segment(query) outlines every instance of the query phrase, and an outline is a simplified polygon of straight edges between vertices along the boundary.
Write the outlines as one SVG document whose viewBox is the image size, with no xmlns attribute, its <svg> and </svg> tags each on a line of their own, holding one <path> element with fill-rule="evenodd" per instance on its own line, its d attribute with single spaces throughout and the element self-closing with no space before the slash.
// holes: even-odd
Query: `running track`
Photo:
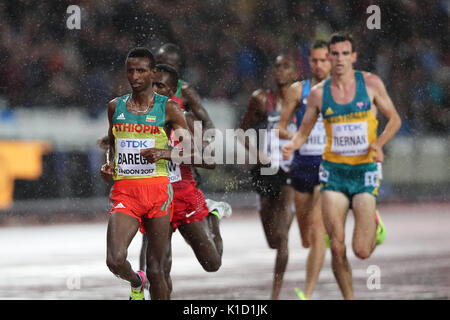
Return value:
<svg viewBox="0 0 450 320">
<path fill-rule="evenodd" d="M 106 217 L 99 222 L 26 226 L 14 225 L 0 227 L 0 299 L 128 299 L 129 284 L 112 276 L 105 264 Z M 355 295 L 357 299 L 450 299 L 450 231 L 450 203 L 444 204 L 385 205 L 379 207 L 388 232 L 385 243 L 377 249 L 369 260 L 357 260 L 349 245 L 348 255 L 353 271 Z M 172 275 L 174 291 L 171 299 L 220 299 L 239 300 L 268 299 L 270 295 L 275 252 L 266 245 L 261 224 L 255 209 L 235 210 L 232 217 L 221 222 L 222 235 L 224 242 L 224 253 L 222 268 L 217 273 L 206 273 L 197 262 L 191 250 L 178 233 L 173 236 L 173 264 Z M 290 258 L 280 299 L 296 299 L 294 287 L 304 287 L 306 250 L 301 247 L 297 225 L 295 220 L 290 231 Z M 330 267 L 330 255 L 329 250 L 313 298 L 318 299 L 342 299 Z M 369 290 L 367 286 L 368 268 L 372 265 L 378 266 L 380 273 L 380 288 Z M 129 259 L 137 269 L 140 236 L 136 236 L 130 248 Z M 347 223 L 347 244 L 351 243 L 353 219 L 350 213 Z"/>
</svg>

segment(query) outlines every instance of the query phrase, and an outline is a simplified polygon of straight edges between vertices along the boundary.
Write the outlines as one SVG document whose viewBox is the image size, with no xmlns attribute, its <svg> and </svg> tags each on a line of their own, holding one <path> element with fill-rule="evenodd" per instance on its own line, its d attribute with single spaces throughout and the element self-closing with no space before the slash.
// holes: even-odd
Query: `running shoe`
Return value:
<svg viewBox="0 0 450 320">
<path fill-rule="evenodd" d="M 328 235 L 329 234 L 325 234 L 325 238 L 326 248 L 330 248 L 330 239 Z"/>
<path fill-rule="evenodd" d="M 142 282 L 142 283 L 141 287 L 137 289 L 131 288 L 131 292 L 129 300 L 145 300 L 144 291 L 146 280 L 146 275 L 144 271 L 138 271 L 137 273 L 140 278 L 141 278 Z"/>
<path fill-rule="evenodd" d="M 302 291 L 298 288 L 294 288 L 295 292 L 296 292 L 299 299 L 302 300 L 308 300 L 305 296 L 303 292 L 304 291 Z"/>
<path fill-rule="evenodd" d="M 380 216 L 378 209 L 376 211 L 376 222 L 377 226 L 376 235 L 376 244 L 378 245 L 382 244 L 385 240 L 386 234 L 386 230 Z"/>
<path fill-rule="evenodd" d="M 215 214 L 220 220 L 224 217 L 230 217 L 232 214 L 232 209 L 230 205 L 228 203 L 224 202 L 218 202 L 210 199 L 206 199 L 205 201 L 210 213 Z"/>
</svg>

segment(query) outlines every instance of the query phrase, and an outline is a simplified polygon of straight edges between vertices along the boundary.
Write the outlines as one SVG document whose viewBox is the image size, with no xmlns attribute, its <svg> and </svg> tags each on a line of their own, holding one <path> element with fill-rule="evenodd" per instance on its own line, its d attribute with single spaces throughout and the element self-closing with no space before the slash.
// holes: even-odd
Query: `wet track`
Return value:
<svg viewBox="0 0 450 320">
<path fill-rule="evenodd" d="M 111 274 L 105 265 L 106 239 L 106 222 L 78 224 L 64 224 L 40 226 L 5 226 L 0 228 L 0 299 L 128 299 L 129 285 Z M 450 204 L 416 204 L 412 205 L 388 205 L 379 207 L 388 232 L 386 242 L 376 249 L 370 260 L 360 260 L 355 257 L 349 245 L 347 251 L 353 271 L 355 295 L 356 299 L 450 299 Z M 256 210 L 235 210 L 232 217 L 221 222 L 224 251 L 222 267 L 217 273 L 206 273 L 196 260 L 192 251 L 177 232 L 173 237 L 173 263 L 172 276 L 174 289 L 171 299 L 221 299 L 238 300 L 269 299 L 271 290 L 275 252 L 268 248 Z M 294 287 L 304 287 L 306 250 L 301 247 L 297 224 L 293 223 L 290 232 L 290 256 L 280 299 L 296 299 Z M 330 255 L 329 250 L 313 298 L 318 299 L 342 299 L 330 267 Z M 140 238 L 138 234 L 130 247 L 129 258 L 133 266 L 137 269 Z M 346 243 L 350 244 L 353 225 L 353 219 L 350 213 L 347 223 L 347 234 Z M 370 289 L 367 284 L 374 284 L 371 270 L 379 270 L 379 287 Z"/>
</svg>

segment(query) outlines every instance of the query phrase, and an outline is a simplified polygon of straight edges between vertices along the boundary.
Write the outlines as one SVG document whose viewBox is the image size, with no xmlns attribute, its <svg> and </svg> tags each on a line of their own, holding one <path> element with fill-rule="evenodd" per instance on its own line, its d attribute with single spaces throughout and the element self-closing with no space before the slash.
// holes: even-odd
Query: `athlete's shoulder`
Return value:
<svg viewBox="0 0 450 320">
<path fill-rule="evenodd" d="M 251 95 L 252 98 L 255 99 L 260 100 L 262 101 L 266 99 L 268 95 L 268 90 L 261 88 L 258 89 L 253 91 Z"/>
<path fill-rule="evenodd" d="M 364 81 L 366 84 L 366 86 L 373 87 L 378 87 L 381 85 L 383 85 L 383 82 L 379 76 L 373 73 L 365 71 L 361 71 L 362 75 L 363 75 Z"/>
<path fill-rule="evenodd" d="M 320 82 L 316 84 L 312 87 L 310 92 L 308 100 L 309 99 L 312 97 L 316 97 L 320 96 L 321 99 L 323 92 L 325 84 L 327 80 L 328 79 L 325 79 Z"/>
<path fill-rule="evenodd" d="M 291 96 L 295 95 L 296 98 L 301 99 L 301 98 L 303 91 L 304 84 L 306 80 L 302 80 L 300 81 L 296 81 L 291 84 L 288 89 L 288 94 Z"/>
<path fill-rule="evenodd" d="M 184 99 L 186 99 L 187 105 L 196 104 L 200 104 L 200 96 L 195 88 L 187 82 L 183 80 L 182 82 L 181 91 L 182 94 Z"/>
<path fill-rule="evenodd" d="M 120 97 L 116 97 L 114 98 L 108 102 L 108 106 L 115 106 Z"/>
<path fill-rule="evenodd" d="M 115 98 L 111 100 L 108 102 L 107 111 L 108 118 L 111 123 L 114 114 L 116 110 L 116 106 L 117 102 L 118 101 L 120 97 L 115 97 Z"/>
<path fill-rule="evenodd" d="M 292 83 L 289 87 L 289 90 L 293 91 L 294 90 L 299 92 L 300 94 L 303 90 L 304 85 L 306 81 L 307 80 L 302 80 L 300 81 L 296 81 Z"/>
<path fill-rule="evenodd" d="M 166 109 L 166 112 L 179 112 L 183 113 L 183 111 L 177 102 L 169 98 L 165 97 L 167 100 L 165 105 Z"/>
<path fill-rule="evenodd" d="M 109 101 L 108 104 L 107 111 L 108 109 L 108 115 L 112 116 L 114 114 L 116 107 L 117 101 L 121 98 L 119 97 L 115 97 L 115 98 Z"/>
<path fill-rule="evenodd" d="M 188 82 L 184 80 L 180 80 L 181 84 L 181 90 L 183 94 L 197 94 L 197 92 L 195 88 Z"/>
</svg>

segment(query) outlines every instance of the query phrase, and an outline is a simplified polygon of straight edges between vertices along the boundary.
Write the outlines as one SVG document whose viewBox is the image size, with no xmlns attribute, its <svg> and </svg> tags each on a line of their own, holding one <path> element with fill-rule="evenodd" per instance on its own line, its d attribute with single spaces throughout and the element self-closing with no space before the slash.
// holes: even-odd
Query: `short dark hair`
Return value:
<svg viewBox="0 0 450 320">
<path fill-rule="evenodd" d="M 169 79 L 170 83 L 169 84 L 175 91 L 178 85 L 179 76 L 177 71 L 175 69 L 168 65 L 164 64 L 159 64 L 155 67 L 158 72 L 165 72 L 169 74 Z"/>
<path fill-rule="evenodd" d="M 312 50 L 323 48 L 329 49 L 329 43 L 327 41 L 323 40 L 316 40 L 311 44 L 310 48 L 310 52 Z"/>
<path fill-rule="evenodd" d="M 177 55 L 178 59 L 182 60 L 181 59 L 181 50 L 179 46 L 173 43 L 166 43 L 159 48 L 156 55 L 158 56 L 159 55 L 164 53 L 167 54 L 173 54 Z"/>
<path fill-rule="evenodd" d="M 177 62 L 180 66 L 183 64 L 181 50 L 179 46 L 173 43 L 166 43 L 160 47 L 156 53 L 156 57 L 158 57 L 164 54 L 173 55 L 177 56 L 176 57 Z"/>
<path fill-rule="evenodd" d="M 130 58 L 147 58 L 149 61 L 150 70 L 154 68 L 156 63 L 155 60 L 154 56 L 150 50 L 144 47 L 136 47 L 132 49 L 131 49 L 128 54 L 126 60 L 128 60 Z"/>
<path fill-rule="evenodd" d="M 352 51 L 352 52 L 356 52 L 355 47 L 352 35 L 350 33 L 346 32 L 335 32 L 331 37 L 329 44 L 330 45 L 341 42 L 349 41 L 351 43 Z"/>
</svg>

